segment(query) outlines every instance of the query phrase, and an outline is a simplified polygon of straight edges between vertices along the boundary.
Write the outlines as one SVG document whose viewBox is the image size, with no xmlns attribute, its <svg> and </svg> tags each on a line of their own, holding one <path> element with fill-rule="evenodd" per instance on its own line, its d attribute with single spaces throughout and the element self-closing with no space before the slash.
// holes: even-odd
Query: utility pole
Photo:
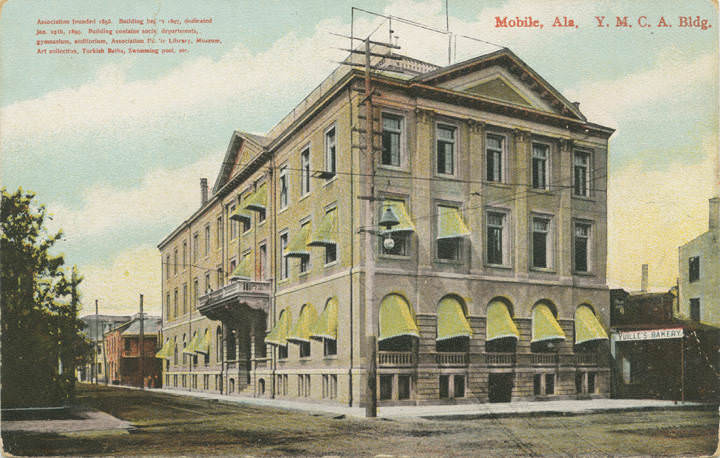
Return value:
<svg viewBox="0 0 720 458">
<path fill-rule="evenodd" d="M 99 342 L 99 337 L 98 326 L 99 322 L 98 307 L 98 298 L 95 301 L 95 343 L 92 375 L 93 373 L 94 383 L 96 384 L 98 383 L 97 362 L 97 354 Z"/>
<path fill-rule="evenodd" d="M 140 373 L 141 389 L 144 389 L 144 324 L 143 301 L 143 294 L 140 294 L 139 308 L 140 314 Z"/>
</svg>

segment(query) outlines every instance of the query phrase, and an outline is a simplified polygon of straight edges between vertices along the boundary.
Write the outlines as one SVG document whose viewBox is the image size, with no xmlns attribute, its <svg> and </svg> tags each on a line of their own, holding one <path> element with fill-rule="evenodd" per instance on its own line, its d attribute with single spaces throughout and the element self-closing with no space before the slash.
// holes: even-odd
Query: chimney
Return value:
<svg viewBox="0 0 720 458">
<path fill-rule="evenodd" d="M 720 227 L 720 197 L 714 197 L 709 200 L 709 231 L 717 231 Z"/>
<path fill-rule="evenodd" d="M 641 288 L 641 292 L 647 292 L 648 288 L 648 264 L 643 264 L 642 267 Z"/>
<path fill-rule="evenodd" d="M 576 102 L 572 102 L 572 104 L 575 108 L 579 110 L 580 106 L 580 102 L 574 101 Z"/>
<path fill-rule="evenodd" d="M 200 180 L 201 192 L 201 205 L 205 205 L 207 203 L 208 199 L 208 185 L 207 178 L 201 178 Z"/>
</svg>

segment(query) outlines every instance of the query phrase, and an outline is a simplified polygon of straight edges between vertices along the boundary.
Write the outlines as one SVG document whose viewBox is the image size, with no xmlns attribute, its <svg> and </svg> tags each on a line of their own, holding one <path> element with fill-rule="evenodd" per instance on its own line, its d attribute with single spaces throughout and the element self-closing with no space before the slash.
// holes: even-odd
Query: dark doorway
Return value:
<svg viewBox="0 0 720 458">
<path fill-rule="evenodd" d="M 510 402 L 511 400 L 513 383 L 513 373 L 489 373 L 488 394 L 489 402 Z"/>
</svg>

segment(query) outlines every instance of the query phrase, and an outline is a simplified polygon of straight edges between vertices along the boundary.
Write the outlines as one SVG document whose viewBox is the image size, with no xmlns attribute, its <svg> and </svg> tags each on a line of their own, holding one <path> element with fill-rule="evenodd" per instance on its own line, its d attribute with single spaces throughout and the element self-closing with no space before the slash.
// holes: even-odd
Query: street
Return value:
<svg viewBox="0 0 720 458">
<path fill-rule="evenodd" d="M 628 412 L 571 416 L 495 418 L 453 421 L 360 419 L 343 418 L 261 407 L 242 406 L 200 399 L 109 387 L 79 386 L 77 403 L 100 410 L 132 423 L 137 429 L 130 432 L 77 432 L 65 434 L 2 432 L 5 451 L 18 455 L 246 455 L 406 455 L 410 456 L 565 455 L 707 455 L 715 452 L 718 435 L 718 410 L 669 410 L 665 412 Z"/>
</svg>

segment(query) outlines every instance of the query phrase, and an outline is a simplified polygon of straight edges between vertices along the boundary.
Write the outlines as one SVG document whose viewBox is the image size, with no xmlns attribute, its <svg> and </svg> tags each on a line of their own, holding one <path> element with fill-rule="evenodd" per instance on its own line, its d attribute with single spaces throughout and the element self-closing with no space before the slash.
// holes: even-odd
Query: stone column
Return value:
<svg viewBox="0 0 720 458">
<path fill-rule="evenodd" d="M 529 166 L 531 162 L 531 151 L 530 132 L 517 129 L 513 132 L 515 154 L 511 156 L 509 163 L 514 170 L 514 174 L 507 174 L 514 186 L 515 204 L 513 214 L 510 219 L 514 221 L 514 267 L 517 277 L 527 279 L 529 267 L 529 251 L 530 247 L 529 240 L 529 210 L 528 201 L 531 170 Z"/>
<path fill-rule="evenodd" d="M 433 244 L 432 223 L 436 220 L 425 216 L 434 214 L 431 188 L 433 183 L 429 180 L 412 180 L 412 194 L 410 198 L 411 206 L 408 210 L 413 218 L 420 216 L 426 217 L 416 221 L 416 233 L 414 237 L 416 242 L 411 249 L 417 248 L 414 254 L 418 261 L 418 270 L 430 270 L 432 266 L 434 243 Z M 415 126 L 415 146 L 413 167 L 415 176 L 431 178 L 435 175 L 434 121 L 436 115 L 432 110 L 416 109 L 415 114 L 416 119 Z M 415 304 L 420 303 L 417 297 Z"/>
<path fill-rule="evenodd" d="M 469 165 L 470 169 L 469 178 L 470 182 L 465 214 L 465 218 L 471 232 L 469 239 L 471 256 L 469 260 L 470 272 L 476 274 L 484 273 L 484 248 L 483 244 L 484 224 L 484 203 L 483 188 L 485 156 L 485 123 L 469 119 Z"/>
<path fill-rule="evenodd" d="M 573 140 L 561 140 L 559 151 L 559 172 L 560 179 L 559 183 L 550 183 L 550 186 L 553 191 L 559 192 L 560 196 L 560 203 L 555 223 L 555 227 L 557 235 L 557 249 L 555 259 L 557 271 L 562 284 L 572 284 L 572 179 L 572 162 Z"/>
</svg>

